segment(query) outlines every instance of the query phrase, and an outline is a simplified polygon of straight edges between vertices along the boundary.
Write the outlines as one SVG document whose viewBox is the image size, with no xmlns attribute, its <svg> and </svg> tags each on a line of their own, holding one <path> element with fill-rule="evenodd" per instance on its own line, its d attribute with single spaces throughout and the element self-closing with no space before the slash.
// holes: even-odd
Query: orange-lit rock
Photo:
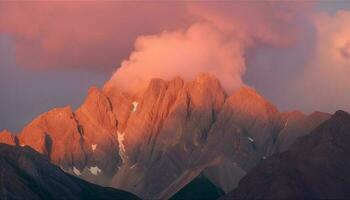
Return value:
<svg viewBox="0 0 350 200">
<path fill-rule="evenodd" d="M 274 141 L 278 134 L 281 126 L 279 114 L 276 108 L 262 97 L 257 94 L 255 90 L 248 88 L 242 88 L 234 93 L 226 99 L 224 106 L 219 114 L 216 122 L 209 133 L 210 137 L 210 146 L 220 152 L 231 158 L 241 167 L 246 170 L 251 168 L 265 156 L 270 156 L 269 148 L 273 145 Z"/>
<path fill-rule="evenodd" d="M 0 143 L 3 143 L 11 145 L 17 145 L 18 143 L 18 138 L 10 132 L 7 130 L 2 130 L 4 131 L 0 132 Z"/>
<path fill-rule="evenodd" d="M 64 108 L 55 108 L 48 112 L 41 115 L 35 119 L 23 129 L 19 137 L 20 145 L 28 145 L 35 149 L 35 150 L 48 156 L 52 162 L 60 166 L 67 167 L 75 166 L 78 168 L 82 168 L 86 162 L 86 156 L 83 149 L 84 139 L 82 129 L 79 125 L 70 107 L 66 107 Z"/>
<path fill-rule="evenodd" d="M 209 180 L 226 191 L 234 189 L 243 174 L 274 153 L 285 149 L 300 136 L 306 134 L 329 117 L 327 114 L 317 113 L 307 116 L 296 113 L 280 113 L 277 108 L 262 97 L 253 88 L 244 87 L 231 94 L 226 94 L 217 78 L 209 74 L 203 74 L 191 81 L 185 81 L 179 77 L 170 80 L 152 79 L 149 84 L 139 91 L 135 92 L 125 91 L 122 86 L 114 85 L 109 81 L 102 90 L 94 87 L 90 89 L 88 96 L 82 105 L 74 113 L 69 107 L 52 110 L 41 115 L 25 127 L 19 137 L 21 145 L 28 145 L 40 152 L 49 156 L 52 162 L 61 166 L 69 172 L 86 180 L 102 185 L 114 187 L 130 191 L 146 199 L 165 199 L 170 197 L 199 174 L 205 174 Z"/>
<path fill-rule="evenodd" d="M 132 103 L 134 100 L 136 95 L 135 94 L 131 94 L 127 91 L 124 90 L 120 87 L 113 85 L 109 82 L 107 82 L 103 89 L 103 93 L 109 98 L 113 112 L 117 121 L 117 126 L 119 131 L 123 132 L 124 128 L 125 130 L 126 124 L 127 122 L 132 109 Z"/>
<path fill-rule="evenodd" d="M 124 129 L 125 137 L 126 152 L 130 166 L 137 164 L 142 175 L 147 176 L 142 179 L 138 179 L 137 182 L 120 183 L 116 186 L 131 190 L 134 185 L 141 187 L 139 193 L 146 197 L 153 197 L 166 188 L 174 180 L 184 172 L 183 170 L 192 165 L 192 157 L 191 152 L 204 147 L 207 139 L 207 134 L 215 120 L 217 114 L 224 103 L 225 98 L 225 94 L 218 80 L 214 77 L 205 73 L 193 81 L 185 83 L 181 78 L 176 78 L 170 81 L 166 81 L 159 79 L 153 79 L 139 100 L 139 105 L 136 111 L 131 113 L 125 131 Z M 156 180 L 159 173 L 166 174 L 162 181 L 162 184 L 150 184 Z"/>
<path fill-rule="evenodd" d="M 109 100 L 99 89 L 92 87 L 89 91 L 89 93 L 84 103 L 76 110 L 76 118 L 83 131 L 84 145 L 84 151 L 87 156 L 88 164 L 87 162 L 87 167 L 98 167 L 102 169 L 104 174 L 111 176 L 116 172 L 120 160 L 118 143 L 117 138 L 117 121 L 112 111 L 112 106 Z"/>
</svg>

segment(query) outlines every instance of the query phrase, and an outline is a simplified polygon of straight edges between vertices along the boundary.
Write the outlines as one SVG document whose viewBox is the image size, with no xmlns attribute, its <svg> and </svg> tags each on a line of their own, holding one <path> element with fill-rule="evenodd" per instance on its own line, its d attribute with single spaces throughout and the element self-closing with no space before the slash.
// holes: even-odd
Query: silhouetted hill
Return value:
<svg viewBox="0 0 350 200">
<path fill-rule="evenodd" d="M 140 199 L 131 193 L 115 189 L 100 186 L 92 184 L 66 173 L 59 168 L 51 164 L 44 156 L 39 154 L 29 147 L 24 147 L 12 146 L 5 144 L 0 144 L 0 199 L 82 199 Z"/>
<path fill-rule="evenodd" d="M 217 199 L 225 194 L 224 191 L 212 183 L 212 182 L 202 175 L 201 175 L 194 179 L 188 184 L 173 196 L 169 199 L 172 200 L 182 200 L 186 199 L 191 200 L 213 200 Z"/>
<path fill-rule="evenodd" d="M 337 111 L 331 118 L 323 123 L 308 135 L 301 138 L 287 151 L 273 156 L 264 161 L 255 168 L 245 177 L 241 180 L 238 187 L 222 199 L 320 199 L 349 199 L 350 197 L 350 115 L 343 111 Z"/>
</svg>

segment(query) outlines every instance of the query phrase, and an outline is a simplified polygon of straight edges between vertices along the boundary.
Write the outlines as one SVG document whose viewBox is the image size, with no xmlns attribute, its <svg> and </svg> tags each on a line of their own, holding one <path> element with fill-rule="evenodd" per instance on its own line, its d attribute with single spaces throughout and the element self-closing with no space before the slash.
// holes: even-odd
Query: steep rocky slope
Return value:
<svg viewBox="0 0 350 200">
<path fill-rule="evenodd" d="M 52 162 L 60 166 L 66 167 L 71 166 L 76 166 L 79 168 L 86 163 L 87 156 L 85 151 L 84 151 L 82 130 L 77 121 L 73 112 L 69 106 L 64 108 L 56 108 L 48 112 L 41 115 L 26 126 L 19 136 L 19 142 L 21 146 L 27 145 L 39 152 L 49 157 Z"/>
<path fill-rule="evenodd" d="M 4 144 L 0 144 L 0 198 L 3 199 L 139 199 L 139 198 L 127 192 L 122 191 L 110 188 L 101 187 L 84 181 L 64 172 L 59 168 L 49 163 L 48 159 L 42 155 L 39 154 L 29 147 L 24 147 L 12 146 Z"/>
<path fill-rule="evenodd" d="M 279 134 L 277 141 L 278 144 L 276 146 L 278 150 L 279 151 L 283 151 L 287 150 L 298 137 L 304 136 L 311 132 L 314 129 L 323 122 L 331 117 L 331 115 L 327 113 L 318 112 L 314 112 L 311 114 L 307 116 L 300 112 L 296 111 L 292 112 L 282 114 L 282 118 L 285 118 L 284 128 L 282 130 Z"/>
<path fill-rule="evenodd" d="M 12 133 L 7 130 L 2 130 L 4 131 L 0 132 L 0 143 L 3 143 L 11 145 L 18 145 L 18 138 Z"/>
<path fill-rule="evenodd" d="M 350 151 L 350 115 L 342 111 L 337 111 L 330 119 L 323 123 L 308 135 L 298 139 L 296 143 L 291 146 L 290 150 L 275 155 L 260 164 L 245 176 L 239 184 L 239 187 L 222 199 L 348 199 L 350 196 L 350 162 L 348 158 Z"/>
<path fill-rule="evenodd" d="M 101 185 L 119 188 L 132 192 L 144 198 L 169 198 L 201 173 L 226 192 L 230 191 L 235 187 L 242 176 L 260 162 L 274 153 L 286 149 L 299 136 L 306 134 L 329 117 L 329 115 L 320 113 L 307 116 L 301 114 L 281 113 L 253 89 L 245 87 L 227 95 L 215 77 L 209 74 L 203 74 L 191 81 L 185 81 L 178 77 L 171 80 L 154 79 L 143 89 L 137 92 L 124 91 L 122 86 L 107 83 L 103 89 L 91 88 L 85 102 L 74 112 L 69 107 L 54 109 L 41 115 L 26 126 L 18 137 L 20 145 L 28 145 L 47 156 L 55 164 L 67 171 L 82 178 Z"/>
</svg>

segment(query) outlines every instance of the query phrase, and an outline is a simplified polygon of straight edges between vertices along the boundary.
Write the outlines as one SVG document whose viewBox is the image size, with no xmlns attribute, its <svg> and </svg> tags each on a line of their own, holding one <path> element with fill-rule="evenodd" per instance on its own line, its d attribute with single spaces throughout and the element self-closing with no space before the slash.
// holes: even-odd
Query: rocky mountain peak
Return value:
<svg viewBox="0 0 350 200">
<path fill-rule="evenodd" d="M 209 73 L 203 73 L 199 75 L 195 78 L 196 85 L 200 87 L 200 86 L 216 88 L 221 88 L 221 85 L 219 79 L 213 75 Z"/>
<path fill-rule="evenodd" d="M 263 97 L 259 94 L 257 92 L 255 89 L 247 87 L 242 87 L 236 91 L 230 96 L 228 100 L 231 104 L 231 105 L 236 107 L 237 108 L 244 109 L 252 113 L 257 112 L 264 111 L 268 111 L 272 113 L 277 113 L 278 111 L 276 107 L 274 106 Z"/>
<path fill-rule="evenodd" d="M 346 149 L 350 150 L 350 149 L 346 147 L 350 142 L 350 136 L 349 132 L 350 128 L 350 114 L 344 111 L 339 110 L 334 113 L 331 117 L 315 129 L 309 134 L 305 136 L 298 139 L 290 149 L 293 152 L 298 153 L 304 156 L 302 153 L 304 150 L 312 154 L 327 153 L 332 150 L 327 147 L 331 146 L 335 146 Z"/>
<path fill-rule="evenodd" d="M 120 162 L 118 138 L 117 130 L 118 126 L 118 122 L 113 112 L 112 105 L 109 98 L 100 90 L 93 86 L 89 91 L 88 95 L 85 101 L 77 110 L 75 114 L 78 124 L 82 131 L 83 135 L 83 148 L 87 158 L 85 168 L 92 169 L 97 169 L 92 171 L 93 175 L 102 174 L 106 176 L 110 176 L 115 173 Z"/>
<path fill-rule="evenodd" d="M 110 101 L 106 95 L 96 87 L 93 87 L 89 89 L 88 95 L 84 102 L 77 110 L 77 115 L 81 115 L 84 114 L 87 118 L 88 116 L 91 123 L 92 123 L 101 125 L 106 127 L 107 128 L 112 128 L 116 126 L 116 120 L 113 115 L 112 110 L 112 106 Z"/>
<path fill-rule="evenodd" d="M 179 76 L 169 80 L 154 78 L 141 91 L 126 91 L 121 87 L 110 82 L 106 83 L 102 90 L 96 87 L 91 87 L 82 105 L 74 112 L 68 107 L 54 109 L 39 116 L 26 126 L 19 136 L 19 145 L 28 145 L 49 158 L 54 163 L 69 172 L 86 180 L 103 185 L 119 188 L 134 192 L 147 199 L 170 197 L 179 189 L 204 170 L 211 169 L 209 178 L 227 191 L 234 188 L 243 174 L 278 150 L 288 146 L 293 143 L 297 136 L 306 134 L 328 117 L 321 114 L 306 116 L 301 113 L 279 113 L 276 107 L 267 101 L 252 88 L 246 87 L 237 90 L 228 96 L 215 76 L 205 73 L 200 75 L 193 80 L 185 81 Z M 13 137 L 7 134 L 0 134 L 0 140 L 12 141 Z M 235 177 L 233 181 L 225 179 L 228 171 L 232 171 L 229 177 Z M 215 162 L 218 157 L 223 158 L 224 162 Z"/>
<path fill-rule="evenodd" d="M 218 112 L 225 100 L 226 96 L 225 92 L 221 85 L 219 81 L 216 77 L 212 75 L 207 73 L 202 73 L 204 74 L 201 74 L 193 81 L 188 82 L 187 86 L 189 95 L 192 101 L 192 103 L 196 104 L 201 107 L 203 107 L 214 106 L 215 112 Z"/>
<path fill-rule="evenodd" d="M 337 111 L 333 114 L 331 118 L 332 120 L 336 120 L 349 121 L 350 119 L 350 114 L 342 110 L 339 110 Z"/>
<path fill-rule="evenodd" d="M 83 133 L 79 125 L 71 108 L 69 106 L 61 108 L 55 108 L 41 115 L 35 119 L 24 128 L 19 137 L 21 146 L 27 145 L 32 147 L 37 151 L 46 155 L 51 159 L 51 161 L 59 165 L 66 166 L 71 166 L 75 163 L 78 167 L 84 165 L 86 159 L 80 141 L 83 140 Z"/>
<path fill-rule="evenodd" d="M 0 143 L 3 143 L 11 145 L 18 145 L 18 138 L 15 136 L 9 131 L 5 129 L 6 130 L 1 131 L 0 134 Z"/>
</svg>

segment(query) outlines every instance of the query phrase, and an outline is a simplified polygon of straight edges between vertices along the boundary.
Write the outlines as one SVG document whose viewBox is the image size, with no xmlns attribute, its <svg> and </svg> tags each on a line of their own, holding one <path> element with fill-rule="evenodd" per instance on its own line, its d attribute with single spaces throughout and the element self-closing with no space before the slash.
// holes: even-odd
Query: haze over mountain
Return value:
<svg viewBox="0 0 350 200">
<path fill-rule="evenodd" d="M 75 112 L 69 107 L 52 109 L 36 118 L 25 127 L 18 136 L 13 136 L 6 132 L 0 133 L 0 138 L 2 142 L 24 146 L 28 145 L 49 158 L 51 162 L 68 172 L 91 182 L 132 192 L 143 198 L 169 198 L 201 174 L 222 190 L 228 192 L 235 188 L 242 177 L 259 163 L 274 153 L 287 149 L 297 137 L 305 135 L 314 128 L 329 118 L 329 114 L 317 112 L 307 116 L 299 112 L 281 113 L 253 89 L 246 87 L 237 90 L 231 94 L 227 94 L 216 77 L 210 74 L 202 74 L 192 81 L 185 81 L 179 77 L 170 80 L 152 79 L 147 86 L 136 92 L 127 90 L 108 81 L 102 90 L 92 86 L 84 103 Z"/>
</svg>

